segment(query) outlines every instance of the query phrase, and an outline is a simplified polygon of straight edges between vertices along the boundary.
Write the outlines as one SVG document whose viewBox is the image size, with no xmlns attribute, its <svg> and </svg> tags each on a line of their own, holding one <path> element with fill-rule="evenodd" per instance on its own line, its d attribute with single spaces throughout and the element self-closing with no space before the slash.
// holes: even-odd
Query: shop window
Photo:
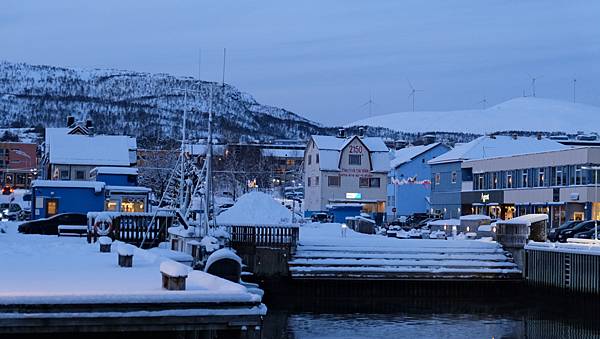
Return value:
<svg viewBox="0 0 600 339">
<path fill-rule="evenodd" d="M 538 186 L 543 187 L 545 183 L 544 181 L 545 177 L 545 170 L 542 168 L 540 168 L 538 174 Z"/>
<path fill-rule="evenodd" d="M 117 200 L 109 200 L 107 199 L 105 203 L 105 211 L 110 211 L 117 212 L 118 202 Z"/>
<path fill-rule="evenodd" d="M 361 165 L 361 161 L 362 157 L 360 154 L 350 154 L 349 157 L 349 165 Z"/>
<path fill-rule="evenodd" d="M 68 180 L 70 179 L 69 172 L 68 170 L 61 170 L 60 173 L 60 179 L 63 180 Z"/>
<path fill-rule="evenodd" d="M 484 190 L 484 175 L 482 174 L 481 173 L 478 177 L 478 189 L 482 190 L 483 188 Z"/>
<path fill-rule="evenodd" d="M 380 187 L 380 178 L 370 178 L 369 185 L 371 187 Z"/>
<path fill-rule="evenodd" d="M 339 187 L 341 183 L 341 177 L 339 176 L 328 176 L 328 186 L 332 186 Z"/>
<path fill-rule="evenodd" d="M 370 187 L 369 186 L 370 182 L 369 178 L 364 177 L 360 177 L 359 180 L 359 187 L 364 188 Z"/>
<path fill-rule="evenodd" d="M 507 182 L 506 186 L 507 188 L 511 188 L 513 187 L 512 174 L 507 174 L 506 178 L 507 178 L 506 182 Z"/>
<path fill-rule="evenodd" d="M 528 187 L 528 175 L 527 170 L 523 170 L 522 175 L 522 186 L 520 186 L 524 188 Z"/>
<path fill-rule="evenodd" d="M 137 198 L 122 198 L 121 202 L 120 211 L 123 212 L 144 212 L 144 200 L 140 198 L 136 199 Z"/>
</svg>

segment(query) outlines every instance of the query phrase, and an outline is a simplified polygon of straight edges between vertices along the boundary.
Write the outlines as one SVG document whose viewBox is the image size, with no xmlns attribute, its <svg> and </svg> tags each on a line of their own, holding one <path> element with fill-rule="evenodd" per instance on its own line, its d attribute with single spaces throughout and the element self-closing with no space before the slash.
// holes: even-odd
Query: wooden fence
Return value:
<svg viewBox="0 0 600 339">
<path fill-rule="evenodd" d="M 144 248 L 155 247 L 161 242 L 167 241 L 167 229 L 172 226 L 174 217 L 172 214 L 162 213 L 156 216 L 153 223 L 152 221 L 154 213 L 111 213 L 112 223 L 112 231 L 113 239 L 139 246 L 144 243 Z M 95 239 L 95 236 L 93 227 L 97 213 L 88 213 L 88 240 Z M 146 236 L 146 240 L 144 241 L 144 236 Z"/>
<path fill-rule="evenodd" d="M 526 249 L 526 279 L 528 284 L 541 287 L 559 288 L 567 291 L 600 295 L 600 256 L 591 254 L 571 253 L 555 251 L 550 251 Z"/>
<path fill-rule="evenodd" d="M 289 251 L 294 252 L 298 243 L 299 235 L 299 227 L 296 225 L 220 225 L 227 229 L 231 236 L 230 243 L 231 247 L 235 248 L 252 246 L 253 247 L 262 247 L 281 248 Z"/>
</svg>

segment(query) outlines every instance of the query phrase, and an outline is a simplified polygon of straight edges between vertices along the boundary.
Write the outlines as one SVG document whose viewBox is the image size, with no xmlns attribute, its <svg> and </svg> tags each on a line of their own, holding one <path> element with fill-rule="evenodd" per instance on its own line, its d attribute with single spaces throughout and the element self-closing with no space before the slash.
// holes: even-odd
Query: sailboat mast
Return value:
<svg viewBox="0 0 600 339">
<path fill-rule="evenodd" d="M 186 133 L 187 109 L 187 89 L 184 92 L 184 105 L 183 114 L 182 131 L 181 154 L 180 184 L 179 191 L 179 201 L 180 211 L 184 204 L 184 200 L 185 174 L 185 155 Z"/>
</svg>

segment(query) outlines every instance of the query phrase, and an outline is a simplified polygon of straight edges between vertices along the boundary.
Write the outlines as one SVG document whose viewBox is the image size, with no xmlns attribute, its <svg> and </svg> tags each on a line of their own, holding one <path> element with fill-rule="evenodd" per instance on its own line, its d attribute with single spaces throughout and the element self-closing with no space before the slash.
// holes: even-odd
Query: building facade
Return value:
<svg viewBox="0 0 600 339">
<path fill-rule="evenodd" d="M 459 145 L 453 149 L 429 161 L 432 174 L 431 180 L 432 184 L 431 203 L 430 213 L 440 214 L 444 218 L 457 218 L 464 214 L 471 214 L 470 210 L 464 212 L 462 200 L 463 196 L 462 191 L 469 190 L 469 183 L 473 181 L 473 172 L 462 167 L 463 161 L 479 160 L 523 154 L 569 149 L 570 147 L 561 144 L 553 140 L 537 137 L 522 137 L 502 135 L 489 135 L 480 137 L 468 143 Z"/>
<path fill-rule="evenodd" d="M 391 169 L 388 176 L 387 195 L 387 199 L 388 203 L 386 208 L 387 220 L 394 220 L 399 216 L 409 216 L 416 213 L 428 213 L 430 209 L 431 181 L 431 167 L 428 163 L 428 161 L 450 150 L 449 146 L 439 143 L 431 143 L 433 144 L 418 146 L 411 146 L 399 149 L 394 152 L 394 157 L 391 161 Z"/>
<path fill-rule="evenodd" d="M 346 214 L 348 209 L 343 207 L 356 207 L 357 213 L 363 212 L 371 214 L 380 223 L 385 212 L 387 174 L 389 170 L 389 150 L 381 138 L 374 138 L 354 136 L 350 137 L 312 136 L 307 145 L 304 156 L 305 215 L 309 216 L 317 212 L 333 212 L 344 209 Z M 337 222 L 343 222 L 342 218 L 338 215 Z"/>
<path fill-rule="evenodd" d="M 580 147 L 562 150 L 466 161 L 461 165 L 464 171 L 472 173 L 472 180 L 464 183 L 462 198 L 463 209 L 479 214 L 485 214 L 498 218 L 507 219 L 529 213 L 548 213 L 550 226 L 555 227 L 569 220 L 600 219 L 600 195 L 596 179 L 600 179 L 600 147 Z"/>
<path fill-rule="evenodd" d="M 0 179 L 2 186 L 8 186 L 16 188 L 29 188 L 32 180 L 37 174 L 38 159 L 37 152 L 37 145 L 34 143 L 10 142 L 0 142 Z"/>
</svg>

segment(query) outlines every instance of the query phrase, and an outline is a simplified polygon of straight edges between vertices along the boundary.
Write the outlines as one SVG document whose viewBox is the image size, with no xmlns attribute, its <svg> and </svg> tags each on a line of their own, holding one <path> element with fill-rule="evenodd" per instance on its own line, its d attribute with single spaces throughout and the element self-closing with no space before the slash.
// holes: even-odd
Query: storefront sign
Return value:
<svg viewBox="0 0 600 339">
<path fill-rule="evenodd" d="M 357 199 L 362 199 L 362 194 L 360 193 L 346 193 L 346 199 L 354 199 L 359 200 Z"/>
<path fill-rule="evenodd" d="M 504 204 L 504 191 L 500 190 L 494 190 L 496 191 L 483 192 L 479 191 L 479 192 L 475 191 L 461 192 L 461 204 L 472 204 L 476 203 L 485 204 L 493 203 Z"/>
<path fill-rule="evenodd" d="M 488 194 L 481 193 L 481 201 L 485 203 L 486 202 L 490 200 L 490 196 L 488 192 Z"/>
<path fill-rule="evenodd" d="M 340 176 L 355 177 L 372 177 L 372 174 L 369 168 L 351 168 L 347 169 L 343 167 L 340 171 Z"/>
</svg>

